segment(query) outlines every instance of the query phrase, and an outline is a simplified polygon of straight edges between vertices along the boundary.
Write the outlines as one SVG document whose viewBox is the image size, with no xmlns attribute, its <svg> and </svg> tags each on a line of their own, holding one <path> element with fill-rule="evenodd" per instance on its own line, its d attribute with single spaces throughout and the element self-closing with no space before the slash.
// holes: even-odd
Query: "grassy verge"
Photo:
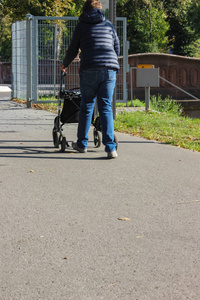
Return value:
<svg viewBox="0 0 200 300">
<path fill-rule="evenodd" d="M 181 115 L 182 111 L 181 106 L 172 100 L 168 99 L 163 100 L 159 97 L 157 100 L 154 96 L 151 100 L 151 107 L 152 111 L 147 112 L 143 111 L 129 112 L 123 112 L 117 115 L 115 123 L 115 130 L 128 133 L 149 139 L 158 141 L 188 149 L 200 151 L 200 119 L 194 119 L 187 117 Z"/>
<path fill-rule="evenodd" d="M 116 107 L 128 107 L 126 106 L 131 107 L 145 107 L 145 103 L 140 101 L 139 99 L 136 99 L 131 101 L 130 99 L 127 103 L 116 103 Z"/>
<path fill-rule="evenodd" d="M 157 98 L 153 96 L 151 99 L 151 111 L 147 112 L 143 111 L 127 112 L 123 112 L 117 115 L 115 122 L 115 130 L 118 131 L 135 135 L 149 139 L 154 140 L 188 149 L 194 150 L 200 152 L 200 119 L 194 119 L 182 116 L 182 110 L 181 106 L 171 99 L 162 100 L 160 96 Z M 34 104 L 32 108 L 47 110 L 56 114 L 58 110 L 58 105 L 53 103 L 51 104 Z M 128 101 L 128 106 L 143 107 L 146 105 L 138 100 Z M 126 106 L 126 104 L 117 104 L 117 107 L 122 106 Z M 22 102 L 26 103 L 26 101 L 14 100 L 17 102 Z"/>
<path fill-rule="evenodd" d="M 58 104 L 52 103 L 47 104 L 43 103 L 39 104 L 41 103 L 36 103 L 38 104 L 33 104 L 33 108 L 38 109 L 50 111 L 50 112 L 55 113 L 57 114 L 58 112 Z"/>
<path fill-rule="evenodd" d="M 46 103 L 48 104 L 42 103 L 36 103 L 32 105 L 32 108 L 40 110 L 45 110 L 49 111 L 53 113 L 58 113 L 58 104 L 56 103 Z M 11 100 L 17 103 L 21 103 L 26 104 L 26 100 L 23 100 L 14 98 Z M 41 98 L 40 100 L 45 100 L 45 98 Z M 62 103 L 61 107 L 63 105 Z"/>
</svg>

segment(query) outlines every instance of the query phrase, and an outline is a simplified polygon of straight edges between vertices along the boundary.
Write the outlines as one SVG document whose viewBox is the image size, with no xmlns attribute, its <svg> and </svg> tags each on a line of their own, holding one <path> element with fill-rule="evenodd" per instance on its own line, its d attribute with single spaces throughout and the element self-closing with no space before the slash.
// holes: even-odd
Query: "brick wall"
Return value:
<svg viewBox="0 0 200 300">
<path fill-rule="evenodd" d="M 155 65 L 155 68 L 160 68 L 160 76 L 164 78 L 195 96 L 195 97 L 200 98 L 200 59 L 195 58 L 191 58 L 174 55 L 156 53 L 156 54 L 151 53 L 147 54 L 141 54 L 129 55 L 129 63 L 130 67 L 137 67 L 138 64 L 151 64 Z M 173 98 L 177 100 L 192 99 L 191 97 L 185 94 L 169 84 L 162 80 L 160 80 L 160 88 L 151 88 L 151 95 L 161 94 L 163 98 L 169 95 Z M 138 98 L 144 100 L 144 88 L 136 88 L 136 70 L 132 68 L 132 76 L 133 98 Z M 127 79 L 128 99 L 131 99 L 131 75 L 130 77 L 131 68 L 130 71 L 127 75 Z"/>
<path fill-rule="evenodd" d="M 150 53 L 148 54 L 141 54 L 129 55 L 129 59 L 130 71 L 127 75 L 127 83 L 128 99 L 131 99 L 131 77 L 130 72 L 132 72 L 132 89 L 133 98 L 138 98 L 144 101 L 144 88 L 136 88 L 136 70 L 130 67 L 137 67 L 138 64 L 153 64 L 156 68 L 160 68 L 160 75 L 171 82 L 200 99 L 200 59 L 195 58 L 191 58 L 174 55 L 155 53 L 157 54 Z M 162 80 L 161 79 L 159 88 L 151 88 L 151 95 L 156 94 L 154 95 L 161 94 L 163 98 L 169 95 L 174 99 L 181 100 L 187 99 L 192 99 L 187 95 Z M 48 60 L 46 63 L 39 61 L 39 83 L 48 82 L 52 82 L 53 73 L 52 72 L 51 64 Z M 11 84 L 11 62 L 0 62 L 0 84 Z M 71 68 L 74 69 L 72 73 L 74 75 L 69 78 L 67 76 L 66 80 L 70 81 L 65 83 L 71 88 L 71 81 L 73 81 L 73 86 L 75 81 L 78 87 L 79 82 L 76 75 L 76 71 L 78 74 L 78 68 L 76 64 L 72 64 Z M 57 72 L 60 73 L 60 62 L 57 62 Z M 122 79 L 121 75 L 118 81 L 119 86 Z"/>
</svg>

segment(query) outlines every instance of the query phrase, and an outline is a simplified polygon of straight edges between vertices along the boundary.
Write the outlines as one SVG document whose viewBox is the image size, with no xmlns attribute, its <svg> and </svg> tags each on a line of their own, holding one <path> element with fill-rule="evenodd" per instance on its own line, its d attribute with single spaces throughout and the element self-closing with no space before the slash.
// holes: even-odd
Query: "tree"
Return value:
<svg viewBox="0 0 200 300">
<path fill-rule="evenodd" d="M 129 53 L 154 52 L 166 52 L 167 50 L 168 41 L 165 34 L 169 27 L 169 26 L 166 20 L 166 15 L 163 9 L 163 5 L 162 1 L 150 0 L 117 0 L 117 16 L 127 17 L 127 38 L 130 42 L 130 48 Z"/>
<path fill-rule="evenodd" d="M 165 52 L 169 49 L 175 54 L 187 56 L 200 56 L 200 31 L 199 27 L 200 13 L 200 5 L 199 1 L 193 0 L 139 0 L 117 0 L 117 12 L 118 16 L 123 16 L 127 17 L 127 35 L 131 45 L 130 49 L 130 53 L 149 52 Z"/>
<path fill-rule="evenodd" d="M 199 27 L 200 13 L 200 1 L 191 0 L 117 0 L 117 16 L 127 18 L 127 37 L 130 42 L 130 48 L 129 53 L 154 52 L 167 52 L 170 47 L 174 54 L 192 56 L 200 56 L 200 31 Z M 10 59 L 11 57 L 11 29 L 12 23 L 18 20 L 25 20 L 27 13 L 37 16 L 80 16 L 84 0 L 0 0 L 0 57 Z"/>
<path fill-rule="evenodd" d="M 30 13 L 35 16 L 69 16 L 80 15 L 82 6 L 83 6 L 84 0 L 23 0 L 1 0 L 0 5 L 0 29 L 1 27 L 0 36 L 0 57 L 7 59 L 11 59 L 11 29 L 12 23 L 26 19 L 26 14 Z"/>
<path fill-rule="evenodd" d="M 170 27 L 166 34 L 169 39 L 169 46 L 172 50 L 172 53 L 185 56 L 194 56 L 195 44 L 197 37 L 194 30 L 192 28 L 189 23 L 189 13 L 196 0 L 164 0 L 164 7 L 166 11 L 167 15 L 167 19 L 169 23 Z"/>
</svg>

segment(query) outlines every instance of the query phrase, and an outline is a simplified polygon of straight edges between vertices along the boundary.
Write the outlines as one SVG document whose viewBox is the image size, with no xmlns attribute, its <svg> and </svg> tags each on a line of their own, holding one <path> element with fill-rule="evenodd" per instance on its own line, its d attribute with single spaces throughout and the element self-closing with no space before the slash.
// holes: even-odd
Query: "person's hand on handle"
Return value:
<svg viewBox="0 0 200 300">
<path fill-rule="evenodd" d="M 62 75 L 65 76 L 66 74 L 66 69 L 67 69 L 62 63 L 61 67 Z"/>
</svg>

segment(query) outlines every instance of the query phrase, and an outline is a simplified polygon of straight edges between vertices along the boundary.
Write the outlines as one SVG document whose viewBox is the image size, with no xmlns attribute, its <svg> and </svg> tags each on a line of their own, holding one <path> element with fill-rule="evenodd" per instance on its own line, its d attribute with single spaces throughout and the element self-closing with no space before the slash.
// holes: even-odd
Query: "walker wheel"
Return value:
<svg viewBox="0 0 200 300">
<path fill-rule="evenodd" d="M 94 139 L 94 144 L 96 148 L 100 147 L 102 139 L 101 134 L 100 130 L 99 132 L 95 127 L 93 131 Z"/>
<path fill-rule="evenodd" d="M 59 151 L 64 152 L 65 152 L 66 146 L 66 138 L 64 135 L 61 140 L 61 150 Z"/>
<path fill-rule="evenodd" d="M 52 133 L 53 135 L 53 140 L 54 146 L 55 148 L 59 148 L 59 140 L 58 133 L 54 128 Z"/>
<path fill-rule="evenodd" d="M 54 123 L 54 129 L 57 129 L 57 131 L 60 127 L 60 121 L 58 115 L 56 118 L 55 116 Z"/>
</svg>

